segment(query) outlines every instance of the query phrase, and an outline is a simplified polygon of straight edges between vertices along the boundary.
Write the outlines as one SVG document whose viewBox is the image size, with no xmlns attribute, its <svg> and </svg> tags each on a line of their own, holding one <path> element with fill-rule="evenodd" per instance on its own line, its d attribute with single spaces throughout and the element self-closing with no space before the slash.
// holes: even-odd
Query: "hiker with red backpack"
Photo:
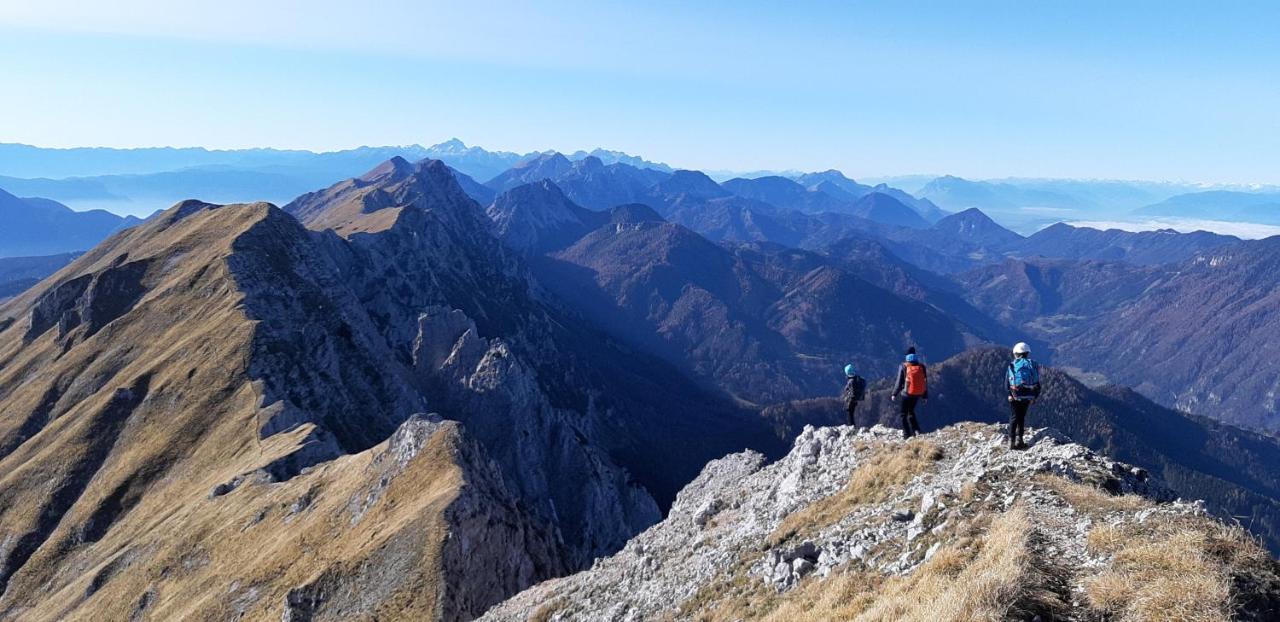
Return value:
<svg viewBox="0 0 1280 622">
<path fill-rule="evenodd" d="M 1040 374 L 1038 364 L 1031 360 L 1029 345 L 1020 341 L 1012 349 L 1014 360 L 1006 368 L 1006 386 L 1008 390 L 1008 400 L 1010 407 L 1010 422 L 1008 430 L 1010 449 L 1027 449 L 1024 441 L 1025 419 L 1029 408 L 1040 396 Z"/>
<path fill-rule="evenodd" d="M 900 366 L 898 378 L 890 400 L 897 400 L 898 396 L 902 394 L 901 407 L 901 414 L 904 439 L 909 438 L 921 432 L 916 416 L 915 409 L 919 400 L 928 400 L 927 381 L 927 371 L 925 366 L 919 359 L 914 346 L 907 349 L 904 363 Z"/>
</svg>

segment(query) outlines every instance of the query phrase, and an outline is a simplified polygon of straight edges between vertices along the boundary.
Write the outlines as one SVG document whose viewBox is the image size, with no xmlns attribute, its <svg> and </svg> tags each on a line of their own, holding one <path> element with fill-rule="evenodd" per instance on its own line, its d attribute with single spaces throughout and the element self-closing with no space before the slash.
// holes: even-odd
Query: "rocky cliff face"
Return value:
<svg viewBox="0 0 1280 622">
<path fill-rule="evenodd" d="M 342 458 L 335 466 L 352 471 L 340 474 L 326 467 L 289 482 L 290 487 L 304 491 L 288 508 L 283 521 L 297 529 L 316 529 L 320 521 L 328 522 L 338 538 L 374 533 L 377 544 L 351 559 L 312 571 L 305 581 L 291 587 L 277 602 L 259 597 L 242 611 L 267 616 L 281 606 L 281 620 L 295 622 L 362 618 L 382 612 L 444 620 L 469 620 L 508 594 L 565 570 L 553 525 L 529 514 L 505 486 L 500 468 L 453 422 L 445 422 L 436 417 L 414 417 L 405 422 L 386 442 L 362 454 Z M 272 513 L 269 507 L 251 521 L 262 521 Z M 300 516 L 306 512 L 317 518 L 309 522 Z M 270 533 L 270 524 L 255 529 Z"/>
<path fill-rule="evenodd" d="M 426 309 L 419 319 L 419 335 L 415 341 L 414 368 L 432 389 L 428 392 L 441 407 L 459 416 L 502 464 L 510 465 L 507 476 L 524 501 L 543 516 L 554 517 L 571 548 L 565 554 L 572 569 L 586 566 L 595 555 L 621 547 L 630 536 L 659 520 L 662 515 L 652 497 L 595 445 L 582 441 L 596 434 L 583 428 L 582 416 L 570 410 L 556 407 L 539 387 L 534 370 L 501 339 L 489 340 L 479 336 L 475 324 L 460 310 L 436 307 Z M 599 417 L 599 412 L 587 412 L 588 417 Z"/>
<path fill-rule="evenodd" d="M 386 354 L 426 401 L 448 418 L 463 421 L 501 466 L 509 483 L 533 511 L 559 527 L 569 567 L 575 568 L 622 545 L 630 535 L 661 518 L 655 499 L 606 450 L 605 418 L 620 416 L 596 405 L 594 395 L 606 392 L 576 360 L 558 310 L 543 298 L 517 256 L 496 238 L 482 209 L 461 190 L 450 171 L 438 162 L 405 163 L 392 161 L 362 177 L 304 197 L 285 208 L 308 225 L 326 232 L 319 234 L 343 279 L 387 347 Z M 524 198 L 519 188 L 499 204 L 510 207 Z M 566 208 L 585 212 L 560 197 Z"/>
<path fill-rule="evenodd" d="M 1049 430 L 1034 431 L 1028 451 L 1011 452 L 997 426 L 964 423 L 907 442 L 889 428 L 805 428 L 787 457 L 771 465 L 750 451 L 714 461 L 680 494 L 667 519 L 633 539 L 622 551 L 580 574 L 540 584 L 486 613 L 483 620 L 734 620 L 847 619 L 870 620 L 1075 619 L 1162 619 L 1173 612 L 1197 619 L 1268 619 L 1280 612 L 1280 566 L 1241 531 L 1210 519 L 1198 503 L 1180 501 L 1143 470 L 1107 459 Z"/>
</svg>

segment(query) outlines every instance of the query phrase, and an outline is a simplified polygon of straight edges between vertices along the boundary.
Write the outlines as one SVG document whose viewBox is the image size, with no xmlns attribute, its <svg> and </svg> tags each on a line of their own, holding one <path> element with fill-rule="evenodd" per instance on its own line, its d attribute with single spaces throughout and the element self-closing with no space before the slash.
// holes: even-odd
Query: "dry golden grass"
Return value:
<svg viewBox="0 0 1280 622">
<path fill-rule="evenodd" d="M 1079 511 L 1095 516 L 1115 512 L 1132 512 L 1154 506 L 1153 502 L 1139 495 L 1128 494 L 1114 495 L 1094 486 L 1073 482 L 1059 476 L 1043 474 L 1036 477 L 1037 483 L 1057 493 Z"/>
<path fill-rule="evenodd" d="M 778 605 L 779 596 L 773 588 L 768 586 L 759 578 L 747 575 L 745 566 L 739 566 L 729 576 L 704 585 L 693 597 L 682 604 L 679 613 L 674 619 L 702 622 L 732 622 L 758 619 Z"/>
<path fill-rule="evenodd" d="M 535 611 L 529 619 L 529 622 L 549 622 L 555 614 L 565 607 L 565 603 L 562 599 L 557 599 L 542 605 Z"/>
<path fill-rule="evenodd" d="M 1046 567 L 1035 552 L 1035 529 L 1032 520 L 1020 507 L 998 515 L 981 515 L 960 526 L 951 542 L 908 576 L 888 578 L 862 569 L 846 568 L 825 578 L 811 577 L 789 592 L 779 594 L 757 578 L 738 574 L 732 580 L 706 590 L 683 608 L 681 618 L 707 622 L 730 622 L 740 620 L 759 620 L 769 622 L 808 622 L 847 620 L 862 622 L 901 621 L 956 622 L 978 620 L 1002 620 L 1035 613 L 1052 615 L 1066 606 L 1050 588 L 1060 577 L 1061 570 Z"/>
<path fill-rule="evenodd" d="M 941 449 L 928 441 L 918 438 L 914 438 L 903 444 L 884 448 L 871 455 L 866 462 L 856 468 L 847 484 L 841 490 L 790 515 L 781 523 L 769 539 L 771 543 L 778 543 L 804 531 L 818 531 L 838 521 L 859 505 L 884 502 L 900 489 L 943 457 Z"/>
<path fill-rule="evenodd" d="M 1092 528 L 1086 536 L 1086 545 L 1089 550 L 1095 553 L 1101 553 L 1112 554 L 1124 547 L 1131 538 L 1124 528 L 1115 525 L 1103 524 Z"/>
<path fill-rule="evenodd" d="M 1143 523 L 1099 526 L 1093 529 L 1087 539 L 1088 548 L 1096 554 L 1112 555 L 1105 570 L 1083 582 L 1090 606 L 1114 620 L 1132 622 L 1176 619 L 1191 622 L 1205 622 L 1231 619 L 1232 576 L 1236 574 L 1265 573 L 1271 562 L 1267 553 L 1242 530 L 1200 517 L 1151 516 Z"/>
<path fill-rule="evenodd" d="M 1034 524 L 1023 509 L 1016 507 L 1006 513 L 992 517 L 990 529 L 971 544 L 960 543 L 942 550 L 910 575 L 894 579 L 884 586 L 875 602 L 853 619 L 860 621 L 932 621 L 1003 620 L 1030 612 L 1047 613 L 1063 607 L 1056 594 L 1048 589 L 1058 571 L 1043 565 L 1043 558 L 1034 551 Z"/>
</svg>

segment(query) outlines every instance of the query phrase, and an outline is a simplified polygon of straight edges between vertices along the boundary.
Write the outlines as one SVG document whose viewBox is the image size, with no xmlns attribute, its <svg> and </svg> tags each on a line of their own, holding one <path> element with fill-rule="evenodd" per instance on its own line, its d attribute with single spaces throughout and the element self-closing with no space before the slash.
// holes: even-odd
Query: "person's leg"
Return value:
<svg viewBox="0 0 1280 622">
<path fill-rule="evenodd" d="M 1022 407 L 1019 419 L 1019 442 L 1022 447 L 1027 448 L 1023 438 L 1026 426 L 1025 424 L 1028 412 L 1031 405 L 1031 401 L 1026 401 Z"/>
<path fill-rule="evenodd" d="M 909 414 L 914 406 L 912 397 L 904 395 L 901 399 L 900 410 L 903 435 L 904 438 L 910 438 L 912 434 L 909 418 Z"/>
<path fill-rule="evenodd" d="M 850 427 L 855 425 L 855 412 L 858 402 L 856 401 L 850 401 L 847 405 L 847 423 Z"/>
<path fill-rule="evenodd" d="M 916 413 L 916 408 L 919 402 L 919 398 L 912 398 L 911 408 L 909 414 L 909 422 L 911 426 L 913 435 L 919 434 L 921 432 Z"/>
<path fill-rule="evenodd" d="M 1015 415 L 1016 443 L 1019 448 L 1025 448 L 1024 436 L 1025 430 L 1025 419 L 1029 402 L 1024 400 L 1015 401 Z"/>
<path fill-rule="evenodd" d="M 1018 405 L 1019 401 L 1009 400 L 1009 421 L 1007 431 L 1008 444 L 1011 449 L 1016 448 L 1017 444 Z"/>
</svg>

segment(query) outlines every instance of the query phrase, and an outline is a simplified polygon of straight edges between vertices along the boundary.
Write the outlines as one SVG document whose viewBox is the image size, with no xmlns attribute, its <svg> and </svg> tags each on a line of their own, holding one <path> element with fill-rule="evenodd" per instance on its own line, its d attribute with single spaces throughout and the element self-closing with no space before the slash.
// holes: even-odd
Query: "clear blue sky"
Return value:
<svg viewBox="0 0 1280 622">
<path fill-rule="evenodd" d="M 1244 183 L 1280 180 L 1280 3 L 1131 2 L 875 3 L 638 2 L 632 3 L 432 2 L 220 1 L 0 2 L 0 141 L 52 146 L 262 146 L 331 149 L 368 144 L 434 143 L 456 135 L 471 144 L 517 151 L 608 147 L 687 167 L 742 170 L 839 168 L 855 176 L 925 172 L 979 177 L 1026 176 L 1135 178 Z"/>
</svg>

